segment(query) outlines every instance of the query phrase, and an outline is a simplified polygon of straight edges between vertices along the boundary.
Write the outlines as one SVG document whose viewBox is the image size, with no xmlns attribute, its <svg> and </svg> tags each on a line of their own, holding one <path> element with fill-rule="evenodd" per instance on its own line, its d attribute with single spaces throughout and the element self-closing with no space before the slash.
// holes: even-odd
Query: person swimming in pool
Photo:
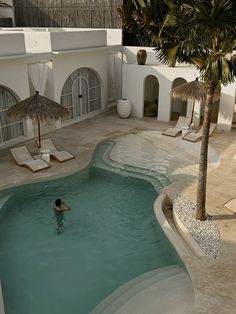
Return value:
<svg viewBox="0 0 236 314">
<path fill-rule="evenodd" d="M 53 208 L 55 215 L 57 223 L 57 233 L 59 234 L 63 232 L 63 228 L 64 212 L 67 211 L 72 210 L 59 198 L 57 199 L 56 199 L 55 203 L 53 207 Z"/>
</svg>

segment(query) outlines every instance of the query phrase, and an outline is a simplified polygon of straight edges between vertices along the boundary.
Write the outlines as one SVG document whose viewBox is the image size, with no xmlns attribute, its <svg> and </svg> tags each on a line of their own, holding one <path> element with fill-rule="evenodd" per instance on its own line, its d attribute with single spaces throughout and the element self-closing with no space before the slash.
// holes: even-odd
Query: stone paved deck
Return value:
<svg viewBox="0 0 236 314">
<path fill-rule="evenodd" d="M 217 313 L 224 314 L 231 314 L 236 313 L 236 266 L 236 215 L 222 208 L 223 204 L 231 198 L 236 196 L 236 161 L 233 157 L 236 153 L 236 132 L 222 132 L 216 131 L 210 141 L 212 147 L 220 156 L 220 164 L 217 168 L 211 167 L 208 175 L 207 196 L 207 210 L 220 228 L 221 236 L 219 256 L 215 259 L 204 257 L 188 257 L 187 263 L 191 273 L 196 296 L 196 313 L 203 314 Z M 137 119 L 119 119 L 114 112 L 107 112 L 96 117 L 58 130 L 50 134 L 58 148 L 64 149 L 74 154 L 76 158 L 63 164 L 53 161 L 50 168 L 37 173 L 32 173 L 27 168 L 16 166 L 9 153 L 9 149 L 0 149 L 0 188 L 16 185 L 26 182 L 42 180 L 63 176 L 83 168 L 89 163 L 95 147 L 100 141 L 109 138 L 114 138 L 128 134 L 139 134 L 143 131 L 161 131 L 169 125 L 151 118 Z M 163 136 L 162 141 L 177 160 L 166 166 L 171 168 L 172 184 L 164 189 L 171 195 L 182 194 L 195 201 L 198 151 L 199 144 L 185 143 L 180 139 L 171 139 Z M 26 142 L 31 152 L 37 153 L 36 143 L 31 140 Z M 193 151 L 192 155 L 185 154 L 183 159 L 183 151 Z M 214 152 L 211 156 L 214 164 Z M 158 158 L 158 151 L 155 157 Z"/>
</svg>

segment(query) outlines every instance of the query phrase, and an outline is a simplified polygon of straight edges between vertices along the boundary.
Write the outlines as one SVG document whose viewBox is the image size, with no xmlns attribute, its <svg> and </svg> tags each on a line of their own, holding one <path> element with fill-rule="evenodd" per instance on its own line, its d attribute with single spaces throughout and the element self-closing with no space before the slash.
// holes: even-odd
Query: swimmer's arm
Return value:
<svg viewBox="0 0 236 314">
<path fill-rule="evenodd" d="M 59 212 L 60 211 L 65 211 L 72 210 L 70 208 L 64 205 L 63 207 L 54 206 L 53 209 Z"/>
<path fill-rule="evenodd" d="M 62 203 L 64 205 L 62 209 L 63 211 L 67 211 L 72 210 L 68 205 L 67 206 L 63 200 Z"/>
</svg>

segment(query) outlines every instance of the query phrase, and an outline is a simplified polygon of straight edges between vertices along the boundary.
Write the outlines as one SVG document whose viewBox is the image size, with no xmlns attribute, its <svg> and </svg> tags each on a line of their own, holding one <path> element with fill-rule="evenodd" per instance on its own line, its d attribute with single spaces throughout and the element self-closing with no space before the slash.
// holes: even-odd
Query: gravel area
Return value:
<svg viewBox="0 0 236 314">
<path fill-rule="evenodd" d="M 218 226 L 212 221 L 207 220 L 203 221 L 196 220 L 194 217 L 196 206 L 192 201 L 188 200 L 181 196 L 178 196 L 174 201 L 173 205 L 173 209 L 178 216 L 181 222 L 182 222 L 194 239 L 198 244 L 204 254 L 215 258 L 217 256 L 218 252 L 220 233 Z"/>
</svg>

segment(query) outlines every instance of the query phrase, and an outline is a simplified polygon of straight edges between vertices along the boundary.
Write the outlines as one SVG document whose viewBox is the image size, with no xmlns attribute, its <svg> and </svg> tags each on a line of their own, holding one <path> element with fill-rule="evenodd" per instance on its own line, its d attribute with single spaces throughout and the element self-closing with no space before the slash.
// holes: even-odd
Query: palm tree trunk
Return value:
<svg viewBox="0 0 236 314">
<path fill-rule="evenodd" d="M 206 186 L 207 176 L 208 154 L 209 132 L 210 128 L 213 99 L 215 88 L 214 84 L 210 84 L 207 91 L 207 96 L 204 113 L 203 129 L 203 133 L 201 146 L 199 166 L 198 186 L 197 189 L 197 200 L 195 216 L 196 220 L 206 220 Z"/>
</svg>

